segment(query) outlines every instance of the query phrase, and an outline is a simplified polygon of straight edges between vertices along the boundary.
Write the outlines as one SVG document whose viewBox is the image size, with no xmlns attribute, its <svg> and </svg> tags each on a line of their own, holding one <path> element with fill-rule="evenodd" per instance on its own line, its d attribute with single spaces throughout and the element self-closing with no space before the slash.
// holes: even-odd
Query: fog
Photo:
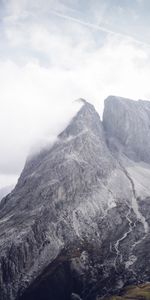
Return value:
<svg viewBox="0 0 150 300">
<path fill-rule="evenodd" d="M 39 147 L 48 142 L 52 143 L 57 138 L 57 134 L 62 131 L 80 107 L 71 103 L 76 99 L 83 98 L 94 104 L 102 117 L 104 99 L 111 94 L 137 99 L 150 99 L 150 87 L 149 83 L 150 73 L 150 42 L 146 30 L 148 22 L 147 12 L 148 8 L 148 1 L 134 1 L 134 5 L 127 2 L 119 5 L 114 1 L 88 1 L 84 2 L 74 1 L 31 1 L 9 0 L 0 2 L 1 7 L 0 14 L 1 19 L 0 28 L 1 41 L 0 46 L 0 139 L 1 143 L 0 150 L 0 187 L 14 183 L 22 170 L 26 157 L 32 148 Z"/>
</svg>

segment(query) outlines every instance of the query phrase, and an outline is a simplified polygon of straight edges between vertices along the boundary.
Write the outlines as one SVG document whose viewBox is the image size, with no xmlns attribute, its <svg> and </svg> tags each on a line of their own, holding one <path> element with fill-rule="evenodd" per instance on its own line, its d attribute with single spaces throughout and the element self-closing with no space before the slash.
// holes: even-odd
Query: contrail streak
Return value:
<svg viewBox="0 0 150 300">
<path fill-rule="evenodd" d="M 63 19 L 64 19 L 80 24 L 89 28 L 95 29 L 111 35 L 115 35 L 122 38 L 126 38 L 132 42 L 136 43 L 136 44 L 150 48 L 150 44 L 148 44 L 139 40 L 136 39 L 131 36 L 121 33 L 116 32 L 108 29 L 102 26 L 101 26 L 91 23 L 83 21 L 77 18 L 72 17 L 58 12 L 54 10 L 51 10 L 50 13 L 54 15 Z"/>
</svg>

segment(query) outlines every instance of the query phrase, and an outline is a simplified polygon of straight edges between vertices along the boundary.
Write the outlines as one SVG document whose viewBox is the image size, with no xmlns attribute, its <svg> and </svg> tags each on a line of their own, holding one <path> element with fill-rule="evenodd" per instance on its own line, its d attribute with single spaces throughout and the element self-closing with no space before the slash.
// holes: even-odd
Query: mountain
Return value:
<svg viewBox="0 0 150 300">
<path fill-rule="evenodd" d="M 0 202 L 1 200 L 1 199 L 11 192 L 13 190 L 14 186 L 15 185 L 9 185 L 11 186 L 7 186 L 0 189 Z"/>
<path fill-rule="evenodd" d="M 150 254 L 149 250 L 150 242 L 149 228 L 150 224 L 150 184 L 149 137 L 150 105 L 148 101 L 134 101 L 118 97 L 110 96 L 105 101 L 103 123 L 94 107 L 83 99 L 83 105 L 79 111 L 74 117 L 69 125 L 59 136 L 54 145 L 27 159 L 25 166 L 14 190 L 1 201 L 0 206 L 0 299 L 5 300 L 57 300 L 82 299 L 91 300 L 117 292 L 123 287 L 129 284 L 135 284 L 150 281 Z"/>
</svg>

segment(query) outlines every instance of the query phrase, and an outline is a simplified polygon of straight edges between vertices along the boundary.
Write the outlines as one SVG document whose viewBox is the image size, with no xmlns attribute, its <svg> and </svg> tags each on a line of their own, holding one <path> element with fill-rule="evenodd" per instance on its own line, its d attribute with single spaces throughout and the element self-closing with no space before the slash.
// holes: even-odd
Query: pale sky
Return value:
<svg viewBox="0 0 150 300">
<path fill-rule="evenodd" d="M 150 99 L 150 31 L 150 0 L 0 0 L 0 142 L 0 187 L 14 183 L 19 175 L 24 165 L 26 157 L 35 144 L 40 144 L 55 140 L 56 136 L 66 125 L 77 110 L 77 107 L 72 108 L 72 101 L 82 97 L 94 104 L 101 115 L 103 110 L 103 102 L 106 97 L 113 94 L 134 99 Z"/>
</svg>

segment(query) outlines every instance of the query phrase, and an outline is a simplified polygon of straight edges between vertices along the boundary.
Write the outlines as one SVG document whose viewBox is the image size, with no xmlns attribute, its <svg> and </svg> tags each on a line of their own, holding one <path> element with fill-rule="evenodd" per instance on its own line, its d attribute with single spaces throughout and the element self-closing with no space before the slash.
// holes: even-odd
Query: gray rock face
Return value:
<svg viewBox="0 0 150 300">
<path fill-rule="evenodd" d="M 118 289 L 128 283 L 150 280 L 150 269 L 149 265 L 150 255 L 148 250 L 150 241 L 149 231 L 150 221 L 149 213 L 150 209 L 150 189 L 149 185 L 150 175 L 149 155 L 143 144 L 146 139 L 144 135 L 148 134 L 149 115 L 148 111 L 149 103 L 145 102 L 135 102 L 113 97 L 106 99 L 103 124 L 93 106 L 85 101 L 82 107 L 66 129 L 60 134 L 56 143 L 51 147 L 28 159 L 16 186 L 12 193 L 4 198 L 0 205 L 0 300 L 13 300 L 18 299 L 27 300 L 87 299 L 96 299 L 97 294 L 102 296 Z M 136 131 L 136 126 L 140 129 Z"/>
<path fill-rule="evenodd" d="M 104 127 L 108 135 L 110 143 L 115 146 L 122 147 L 125 154 L 132 159 L 140 161 L 141 160 L 150 163 L 150 101 L 135 101 L 118 97 L 109 96 L 105 101 L 105 107 L 104 111 L 103 120 Z"/>
</svg>

